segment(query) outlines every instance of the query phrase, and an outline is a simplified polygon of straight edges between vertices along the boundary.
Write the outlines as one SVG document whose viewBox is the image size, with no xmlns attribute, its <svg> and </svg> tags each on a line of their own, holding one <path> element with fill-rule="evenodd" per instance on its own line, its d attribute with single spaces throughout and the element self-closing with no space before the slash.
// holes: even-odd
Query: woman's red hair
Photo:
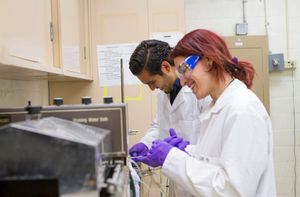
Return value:
<svg viewBox="0 0 300 197">
<path fill-rule="evenodd" d="M 244 82 L 248 88 L 251 88 L 253 79 L 254 78 L 255 70 L 253 66 L 250 62 L 246 61 L 238 61 L 237 58 L 233 57 L 230 53 L 226 43 L 221 37 L 214 33 L 208 30 L 202 29 L 197 29 L 185 35 L 178 43 L 170 55 L 172 59 L 179 56 L 199 55 L 203 56 L 207 58 L 213 62 L 212 66 L 210 70 L 216 78 L 220 80 L 224 80 L 224 76 L 225 72 L 240 80 Z"/>
</svg>

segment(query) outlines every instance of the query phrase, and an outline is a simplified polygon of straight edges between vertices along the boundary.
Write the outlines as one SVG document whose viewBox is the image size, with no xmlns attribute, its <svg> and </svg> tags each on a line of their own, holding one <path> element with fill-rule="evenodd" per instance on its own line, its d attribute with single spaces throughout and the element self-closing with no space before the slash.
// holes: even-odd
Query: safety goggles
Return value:
<svg viewBox="0 0 300 197">
<path fill-rule="evenodd" d="M 178 66 L 176 72 L 179 79 L 188 79 L 191 75 L 193 69 L 194 69 L 198 62 L 201 58 L 201 56 L 195 55 L 190 55 Z"/>
</svg>

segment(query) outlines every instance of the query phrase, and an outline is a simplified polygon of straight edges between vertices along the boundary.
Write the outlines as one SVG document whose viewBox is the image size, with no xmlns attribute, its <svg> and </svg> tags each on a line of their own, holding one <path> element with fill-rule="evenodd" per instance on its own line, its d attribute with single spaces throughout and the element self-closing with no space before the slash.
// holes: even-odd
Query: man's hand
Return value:
<svg viewBox="0 0 300 197">
<path fill-rule="evenodd" d="M 141 143 L 138 143 L 132 146 L 129 151 L 130 156 L 133 157 L 146 156 L 149 151 L 148 147 L 143 143 L 139 142 Z"/>
<path fill-rule="evenodd" d="M 137 156 L 136 161 L 145 163 L 146 164 L 152 167 L 155 167 L 162 166 L 169 152 L 173 147 L 168 143 L 164 141 L 156 140 L 154 142 L 153 140 L 152 146 L 147 156 L 138 157 Z"/>
</svg>

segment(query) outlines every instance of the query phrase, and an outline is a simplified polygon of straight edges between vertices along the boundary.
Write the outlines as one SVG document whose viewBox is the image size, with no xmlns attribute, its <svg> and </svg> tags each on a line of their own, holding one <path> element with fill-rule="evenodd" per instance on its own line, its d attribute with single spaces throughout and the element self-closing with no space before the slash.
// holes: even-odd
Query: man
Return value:
<svg viewBox="0 0 300 197">
<path fill-rule="evenodd" d="M 140 142 L 134 145 L 130 148 L 129 152 L 132 157 L 145 156 L 151 147 L 153 141 L 157 139 L 164 139 L 169 137 L 169 129 L 173 127 L 176 132 L 177 136 L 189 141 L 192 144 L 196 144 L 199 133 L 199 123 L 198 118 L 201 112 L 207 107 L 211 100 L 210 97 L 200 100 L 197 99 L 191 90 L 187 86 L 181 87 L 179 79 L 177 77 L 173 60 L 169 59 L 169 55 L 171 52 L 171 48 L 168 43 L 157 40 L 145 40 L 140 43 L 135 50 L 130 58 L 129 67 L 132 73 L 144 84 L 148 85 L 151 90 L 159 89 L 157 97 L 157 115 L 147 132 Z"/>
</svg>

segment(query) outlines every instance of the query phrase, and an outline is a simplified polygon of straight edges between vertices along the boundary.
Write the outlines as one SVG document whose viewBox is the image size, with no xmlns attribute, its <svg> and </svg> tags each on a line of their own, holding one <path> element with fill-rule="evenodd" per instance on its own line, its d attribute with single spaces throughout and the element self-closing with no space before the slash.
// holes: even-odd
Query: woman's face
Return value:
<svg viewBox="0 0 300 197">
<path fill-rule="evenodd" d="M 209 95 L 214 81 L 210 73 L 208 68 L 208 59 L 204 57 L 199 61 L 198 62 L 188 77 L 181 77 L 180 82 L 182 86 L 186 85 L 190 88 L 191 88 L 194 94 L 196 95 L 197 99 L 201 99 Z M 173 59 L 176 67 L 182 63 L 185 59 L 185 57 L 180 56 Z"/>
</svg>

